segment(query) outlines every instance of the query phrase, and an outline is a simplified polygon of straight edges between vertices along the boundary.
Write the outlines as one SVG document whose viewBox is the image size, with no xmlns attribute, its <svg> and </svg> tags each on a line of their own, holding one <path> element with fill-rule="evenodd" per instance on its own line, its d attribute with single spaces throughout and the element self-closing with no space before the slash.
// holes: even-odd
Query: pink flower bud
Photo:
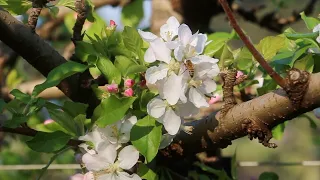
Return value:
<svg viewBox="0 0 320 180">
<path fill-rule="evenodd" d="M 238 78 L 243 75 L 245 74 L 241 71 L 237 71 L 236 79 L 237 78 Z"/>
<path fill-rule="evenodd" d="M 141 80 L 139 84 L 141 88 L 145 88 L 146 86 L 146 80 Z"/>
<path fill-rule="evenodd" d="M 54 120 L 50 119 L 46 119 L 48 120 L 45 120 L 43 124 L 46 125 L 54 122 Z"/>
<path fill-rule="evenodd" d="M 219 101 L 220 101 L 221 97 L 219 95 L 215 95 L 215 96 L 210 98 L 209 102 L 208 102 L 210 105 L 215 103 Z"/>
<path fill-rule="evenodd" d="M 124 96 L 128 97 L 132 97 L 134 94 L 134 92 L 132 88 L 129 88 L 125 90 L 123 94 L 124 94 Z"/>
<path fill-rule="evenodd" d="M 111 27 L 116 26 L 116 25 L 115 21 L 111 20 L 110 21 L 110 25 Z"/>
<path fill-rule="evenodd" d="M 111 93 L 117 93 L 119 91 L 118 86 L 118 84 L 113 83 L 108 85 L 107 86 L 107 91 Z"/>
<path fill-rule="evenodd" d="M 315 116 L 319 119 L 320 119 L 320 108 L 317 108 L 313 110 Z"/>
<path fill-rule="evenodd" d="M 133 86 L 135 83 L 136 82 L 132 79 L 126 79 L 124 83 L 124 86 L 129 88 L 133 87 Z"/>
</svg>

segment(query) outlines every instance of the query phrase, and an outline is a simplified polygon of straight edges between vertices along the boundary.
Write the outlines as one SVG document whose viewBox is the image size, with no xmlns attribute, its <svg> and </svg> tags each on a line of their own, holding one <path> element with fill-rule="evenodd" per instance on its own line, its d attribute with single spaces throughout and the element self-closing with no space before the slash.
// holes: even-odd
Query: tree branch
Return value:
<svg viewBox="0 0 320 180">
<path fill-rule="evenodd" d="M 84 0 L 77 0 L 75 1 L 75 5 L 77 12 L 77 18 L 73 28 L 73 35 L 72 40 L 75 45 L 77 41 L 82 41 L 83 37 L 82 33 L 82 29 L 88 14 L 89 8 L 86 4 L 86 1 Z"/>
<path fill-rule="evenodd" d="M 238 24 L 226 0 L 219 0 L 220 3 L 229 19 L 231 25 L 237 33 L 238 34 L 240 38 L 247 47 L 252 54 L 253 56 L 259 63 L 270 76 L 271 77 L 277 82 L 277 84 L 283 88 L 287 87 L 286 86 L 284 79 L 277 73 L 273 70 L 271 66 L 268 64 L 264 58 L 260 53 L 254 46 L 247 36 L 244 33 Z"/>
<path fill-rule="evenodd" d="M 37 34 L 33 33 L 31 29 L 24 25 L 16 19 L 6 11 L 0 8 L 0 40 L 6 44 L 25 59 L 29 63 L 45 76 L 47 76 L 50 71 L 56 67 L 66 62 L 66 60 L 55 50 L 50 45 L 40 38 Z M 88 115 L 92 114 L 93 110 L 99 102 L 90 88 L 84 88 L 81 84 L 94 78 L 88 76 L 86 72 L 84 75 L 78 73 L 62 81 L 58 86 L 61 91 L 72 100 L 77 102 L 88 103 L 89 105 L 88 111 Z"/>
</svg>

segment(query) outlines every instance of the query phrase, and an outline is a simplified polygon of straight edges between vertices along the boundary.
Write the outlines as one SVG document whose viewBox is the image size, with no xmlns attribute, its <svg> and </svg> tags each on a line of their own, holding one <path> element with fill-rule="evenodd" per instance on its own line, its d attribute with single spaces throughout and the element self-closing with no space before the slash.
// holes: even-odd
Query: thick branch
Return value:
<svg viewBox="0 0 320 180">
<path fill-rule="evenodd" d="M 50 71 L 56 67 L 66 62 L 66 60 L 51 46 L 43 40 L 29 28 L 18 21 L 11 15 L 6 11 L 0 8 L 0 40 L 6 44 L 26 60 L 34 67 L 46 77 Z M 88 113 L 91 114 L 94 108 L 98 103 L 98 101 L 95 96 L 91 89 L 86 88 L 82 87 L 82 83 L 87 83 L 84 81 L 88 81 L 93 78 L 88 76 L 87 72 L 84 75 L 78 74 L 72 76 L 68 78 L 61 82 L 58 86 L 63 93 L 67 96 L 74 101 L 85 103 L 89 103 L 90 108 Z"/>
<path fill-rule="evenodd" d="M 286 85 L 284 80 L 279 74 L 275 72 L 272 68 L 266 61 L 262 55 L 260 53 L 254 46 L 247 36 L 244 33 L 238 24 L 226 0 L 219 0 L 219 1 L 223 8 L 230 21 L 231 25 L 237 33 L 238 34 L 240 38 L 252 54 L 253 56 L 259 63 L 270 76 L 271 77 L 277 82 L 277 84 L 283 88 L 285 88 L 285 84 Z"/>
<path fill-rule="evenodd" d="M 82 33 L 82 29 L 88 14 L 89 8 L 86 4 L 86 1 L 84 0 L 76 0 L 75 2 L 75 6 L 77 10 L 77 18 L 75 24 L 73 28 L 73 35 L 72 40 L 75 45 L 77 41 L 82 41 L 83 37 Z"/>
</svg>

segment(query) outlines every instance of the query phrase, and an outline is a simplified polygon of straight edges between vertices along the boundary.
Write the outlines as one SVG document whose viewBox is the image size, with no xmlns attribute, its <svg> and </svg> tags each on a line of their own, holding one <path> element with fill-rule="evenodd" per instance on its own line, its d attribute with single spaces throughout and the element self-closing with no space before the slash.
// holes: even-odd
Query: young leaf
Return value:
<svg viewBox="0 0 320 180">
<path fill-rule="evenodd" d="M 26 13 L 28 9 L 32 7 L 32 2 L 27 0 L 0 0 L 0 6 L 5 9 L 10 13 L 14 15 L 20 15 Z"/>
<path fill-rule="evenodd" d="M 204 54 L 210 56 L 210 57 L 215 56 L 217 52 L 221 50 L 225 45 L 226 47 L 226 43 L 232 38 L 231 34 L 224 32 L 216 32 L 218 33 L 213 33 L 208 36 L 208 41 L 212 40 L 210 41 L 213 41 L 207 45 L 204 51 Z"/>
<path fill-rule="evenodd" d="M 294 66 L 292 66 L 298 69 L 308 71 L 310 73 L 314 72 L 313 71 L 314 65 L 314 60 L 312 54 L 309 54 L 300 59 L 295 61 Z"/>
<path fill-rule="evenodd" d="M 44 152 L 48 153 L 57 151 L 64 147 L 67 143 L 70 140 L 71 136 L 60 131 L 57 131 L 52 133 L 38 132 L 32 140 L 26 142 L 26 143 L 28 146 L 30 148 L 35 151 L 40 152 Z"/>
<path fill-rule="evenodd" d="M 125 76 L 132 74 L 140 73 L 141 72 L 145 72 L 147 69 L 147 67 L 142 65 L 131 65 L 127 70 Z"/>
<path fill-rule="evenodd" d="M 142 39 L 136 29 L 131 27 L 125 26 L 122 34 L 125 47 L 129 50 L 135 53 L 139 58 L 141 63 L 143 64 L 143 57 L 141 51 L 141 50 L 143 43 Z"/>
<path fill-rule="evenodd" d="M 132 143 L 139 151 L 142 155 L 144 155 L 147 161 L 147 162 L 151 162 L 156 155 L 158 151 L 158 149 L 160 145 L 162 129 L 162 125 L 160 123 L 156 122 L 155 118 L 152 117 L 148 115 L 142 119 L 138 120 L 138 121 L 133 127 L 130 134 Z"/>
<path fill-rule="evenodd" d="M 103 57 L 99 57 L 99 58 L 96 65 L 97 65 L 98 68 L 108 81 L 109 85 L 110 84 L 114 81 L 116 84 L 120 84 L 121 80 L 121 73 L 108 58 Z"/>
<path fill-rule="evenodd" d="M 313 30 L 313 29 L 316 25 L 320 24 L 320 20 L 312 17 L 307 17 L 304 12 L 301 12 L 300 14 L 302 19 L 303 19 L 308 29 Z"/>
<path fill-rule="evenodd" d="M 51 118 L 65 129 L 66 129 L 71 136 L 75 136 L 78 135 L 77 128 L 72 116 L 67 113 L 63 111 L 62 110 L 49 108 L 47 107 Z"/>
<path fill-rule="evenodd" d="M 5 127 L 13 128 L 17 128 L 18 127 L 22 124 L 26 122 L 27 122 L 28 118 L 27 116 L 20 114 L 13 114 L 12 119 L 8 120 L 5 121 L 4 124 Z"/>
<path fill-rule="evenodd" d="M 78 63 L 71 61 L 69 61 L 55 68 L 49 73 L 45 82 L 36 86 L 35 87 L 32 93 L 32 96 L 35 97 L 37 96 L 44 90 L 51 87 L 56 86 L 64 79 L 72 75 L 77 73 L 84 72 L 88 67 L 88 66 Z"/>
<path fill-rule="evenodd" d="M 58 6 L 62 6 L 67 7 L 73 10 L 74 11 L 76 11 L 75 5 L 75 1 L 73 0 L 59 0 L 57 4 L 55 5 Z"/>
<path fill-rule="evenodd" d="M 135 101 L 136 97 L 130 97 L 122 98 L 120 99 L 113 95 L 110 96 L 110 97 L 103 100 L 99 106 L 95 109 L 93 114 L 92 121 L 96 123 L 99 127 L 105 127 L 106 125 L 113 124 L 113 123 L 122 119 L 134 101 Z"/>
<path fill-rule="evenodd" d="M 27 94 L 23 93 L 19 90 L 18 89 L 14 89 L 9 93 L 12 94 L 14 97 L 15 95 L 15 98 L 27 104 L 31 99 L 31 96 Z"/>
<path fill-rule="evenodd" d="M 73 117 L 75 117 L 79 115 L 80 114 L 86 114 L 86 110 L 88 106 L 88 104 L 86 104 L 70 101 L 65 101 L 64 105 L 63 106 L 63 110 Z"/>
<path fill-rule="evenodd" d="M 132 60 L 125 56 L 119 55 L 115 57 L 114 65 L 120 70 L 123 76 L 126 76 L 127 72 L 127 70 L 132 66 L 136 64 L 132 61 Z"/>
<path fill-rule="evenodd" d="M 122 22 L 125 26 L 136 27 L 138 26 L 140 21 L 143 17 L 144 15 L 143 4 L 143 0 L 136 0 L 127 5 L 122 8 L 121 20 Z"/>
<path fill-rule="evenodd" d="M 263 55 L 265 59 L 269 61 L 270 60 L 274 57 L 279 50 L 285 46 L 285 37 L 277 36 L 269 36 L 262 39 L 257 46 L 257 48 L 262 55 Z"/>
<path fill-rule="evenodd" d="M 272 172 L 264 172 L 259 176 L 259 180 L 279 180 L 279 177 L 276 173 Z"/>
<path fill-rule="evenodd" d="M 286 122 L 281 124 L 280 124 L 276 126 L 276 127 L 272 129 L 272 134 L 274 139 L 279 140 L 282 138 L 285 128 L 286 124 Z"/>
<path fill-rule="evenodd" d="M 139 163 L 137 174 L 143 179 L 150 180 L 157 180 L 159 179 L 156 173 L 150 169 L 144 164 L 143 163 Z"/>
</svg>

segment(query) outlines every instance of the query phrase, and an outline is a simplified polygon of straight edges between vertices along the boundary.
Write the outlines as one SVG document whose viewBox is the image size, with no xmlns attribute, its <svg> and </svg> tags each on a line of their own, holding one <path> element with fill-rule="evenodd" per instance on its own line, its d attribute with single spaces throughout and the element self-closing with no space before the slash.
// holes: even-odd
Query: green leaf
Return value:
<svg viewBox="0 0 320 180">
<path fill-rule="evenodd" d="M 242 48 L 237 50 L 239 51 L 234 51 L 233 53 L 234 59 L 239 70 L 247 70 L 251 67 L 254 60 L 251 53 L 250 52 L 246 47 Z"/>
<path fill-rule="evenodd" d="M 13 114 L 12 119 L 8 120 L 5 121 L 4 124 L 5 127 L 13 128 L 17 128 L 18 127 L 22 124 L 26 122 L 28 122 L 26 121 L 30 118 L 22 114 Z"/>
<path fill-rule="evenodd" d="M 26 143 L 30 149 L 31 149 L 38 152 L 44 152 L 48 153 L 57 151 L 64 147 L 70 139 L 71 138 L 70 135 L 64 133 L 60 131 L 55 131 L 57 132 L 50 133 L 42 132 L 38 132 L 32 140 L 26 142 Z"/>
<path fill-rule="evenodd" d="M 0 0 L 0 6 L 8 11 L 9 11 L 10 14 L 15 15 L 20 15 L 26 13 L 28 9 L 32 7 L 32 2 L 28 0 Z"/>
<path fill-rule="evenodd" d="M 155 94 L 151 92 L 146 89 L 145 91 L 144 89 L 141 95 L 140 102 L 140 110 L 144 112 L 147 112 L 147 105 L 150 101 L 152 99 L 155 97 Z"/>
<path fill-rule="evenodd" d="M 12 113 L 15 114 L 23 114 L 24 108 L 26 107 L 26 103 L 23 102 L 17 99 L 14 99 L 12 100 L 8 103 L 6 104 L 5 109 L 6 109 Z"/>
<path fill-rule="evenodd" d="M 285 128 L 286 124 L 286 122 L 281 124 L 280 124 L 273 128 L 272 130 L 272 134 L 274 139 L 279 140 L 282 138 Z"/>
<path fill-rule="evenodd" d="M 217 52 L 223 48 L 229 40 L 233 37 L 232 34 L 231 34 L 224 32 L 215 32 L 217 33 L 213 33 L 209 35 L 208 36 L 208 41 L 212 40 L 210 41 L 213 41 L 210 43 L 205 47 L 204 54 L 209 56 L 211 57 L 215 56 Z"/>
<path fill-rule="evenodd" d="M 199 162 L 196 162 L 193 164 L 201 168 L 201 170 L 202 170 L 209 173 L 216 175 L 218 178 L 218 180 L 233 180 L 229 177 L 228 177 L 227 173 L 223 170 L 217 170 L 210 167 L 204 164 Z"/>
<path fill-rule="evenodd" d="M 300 14 L 302 19 L 303 19 L 306 25 L 309 30 L 313 30 L 313 29 L 316 25 L 320 24 L 320 23 L 319 19 L 318 19 L 311 17 L 307 17 L 304 12 L 301 12 Z"/>
<path fill-rule="evenodd" d="M 137 173 L 142 179 L 151 180 L 157 180 L 159 179 L 156 173 L 154 172 L 150 169 L 144 164 L 143 163 L 139 163 L 139 164 L 138 168 Z"/>
<path fill-rule="evenodd" d="M 271 60 L 276 54 L 279 50 L 285 46 L 285 37 L 277 36 L 269 36 L 264 38 L 263 38 L 256 47 L 263 56 L 267 61 Z"/>
<path fill-rule="evenodd" d="M 109 85 L 110 84 L 114 81 L 116 84 L 120 84 L 121 80 L 121 73 L 108 58 L 103 57 L 99 57 L 99 58 L 96 65 L 97 65 L 98 68 L 108 81 Z"/>
<path fill-rule="evenodd" d="M 64 79 L 72 75 L 77 73 L 84 72 L 88 67 L 88 66 L 78 63 L 71 61 L 69 61 L 55 68 L 49 73 L 45 82 L 36 86 L 35 87 L 32 93 L 32 96 L 36 97 L 37 96 L 44 90 L 51 87 L 56 86 Z"/>
<path fill-rule="evenodd" d="M 272 172 L 264 172 L 259 176 L 259 180 L 279 180 L 279 177 L 276 173 Z"/>
<path fill-rule="evenodd" d="M 319 36 L 319 32 L 315 32 L 311 33 L 292 33 L 294 34 L 288 33 L 284 33 L 284 34 L 287 38 L 291 40 L 295 40 L 303 38 L 308 38 L 315 39 Z"/>
<path fill-rule="evenodd" d="M 81 41 L 76 43 L 78 44 L 77 45 L 75 49 L 75 53 L 78 58 L 85 62 L 88 62 L 90 64 L 88 60 L 93 56 L 94 56 L 96 60 L 97 59 L 96 54 L 98 54 L 98 53 L 94 47 L 93 44 L 89 43 L 90 42 Z"/>
<path fill-rule="evenodd" d="M 132 74 L 140 73 L 141 72 L 145 72 L 147 69 L 147 67 L 143 65 L 132 65 L 130 66 L 129 66 L 126 72 L 125 76 Z"/>
<path fill-rule="evenodd" d="M 139 151 L 146 158 L 147 162 L 151 162 L 154 158 L 158 152 L 158 149 L 160 145 L 162 129 L 162 125 L 160 123 L 156 122 L 155 118 L 152 117 L 148 115 L 142 119 L 138 120 L 138 121 L 133 127 L 130 134 L 132 143 Z"/>
<path fill-rule="evenodd" d="M 74 11 L 76 11 L 75 5 L 75 1 L 73 0 L 59 0 L 57 4 L 55 5 L 58 6 L 62 6 L 67 7 L 73 10 Z"/>
<path fill-rule="evenodd" d="M 63 106 L 63 110 L 73 117 L 75 117 L 79 115 L 80 114 L 86 114 L 86 110 L 88 106 L 88 104 L 86 104 L 70 101 L 65 101 Z"/>
<path fill-rule="evenodd" d="M 72 116 L 65 112 L 59 109 L 56 109 L 50 108 L 47 106 L 46 106 L 50 115 L 51 118 L 65 129 L 66 129 L 71 136 L 75 136 L 78 135 L 77 128 Z"/>
<path fill-rule="evenodd" d="M 14 96 L 15 96 L 15 98 L 27 104 L 31 99 L 31 96 L 22 92 L 21 91 L 17 89 L 13 89 L 10 93 L 11 94 Z"/>
<path fill-rule="evenodd" d="M 125 26 L 122 35 L 123 37 L 123 41 L 126 48 L 131 51 L 135 53 L 139 58 L 142 65 L 144 61 L 143 59 L 143 56 L 141 52 L 141 50 L 143 43 L 142 39 L 136 29 L 131 27 Z"/>
<path fill-rule="evenodd" d="M 59 12 L 59 8 L 57 7 L 51 7 L 50 6 L 49 11 L 54 17 L 57 17 L 57 15 Z"/>
<path fill-rule="evenodd" d="M 132 66 L 136 64 L 132 61 L 132 60 L 125 56 L 119 55 L 115 57 L 115 59 L 114 64 L 116 68 L 120 70 L 123 76 L 126 76 L 127 72 L 127 71 L 131 65 Z"/>
<path fill-rule="evenodd" d="M 309 54 L 300 59 L 295 61 L 294 66 L 296 68 L 302 70 L 309 71 L 307 72 L 311 73 L 313 72 L 314 64 L 314 60 L 312 54 Z"/>
<path fill-rule="evenodd" d="M 97 123 L 96 124 L 100 127 L 104 127 L 107 125 L 112 124 L 122 119 L 134 101 L 135 101 L 136 97 L 130 97 L 120 98 L 120 99 L 113 95 L 110 96 L 110 97 L 103 100 L 99 106 L 95 109 L 93 114 L 92 121 Z"/>
<path fill-rule="evenodd" d="M 125 26 L 136 27 L 140 24 L 139 23 L 143 17 L 144 16 L 143 1 L 144 0 L 136 0 L 127 5 L 122 8 L 121 20 L 122 22 Z"/>
<path fill-rule="evenodd" d="M 257 89 L 258 95 L 260 96 L 269 92 L 275 89 L 276 89 L 277 85 L 277 84 L 274 80 L 270 79 L 264 79 L 263 85 L 262 87 Z"/>
</svg>

